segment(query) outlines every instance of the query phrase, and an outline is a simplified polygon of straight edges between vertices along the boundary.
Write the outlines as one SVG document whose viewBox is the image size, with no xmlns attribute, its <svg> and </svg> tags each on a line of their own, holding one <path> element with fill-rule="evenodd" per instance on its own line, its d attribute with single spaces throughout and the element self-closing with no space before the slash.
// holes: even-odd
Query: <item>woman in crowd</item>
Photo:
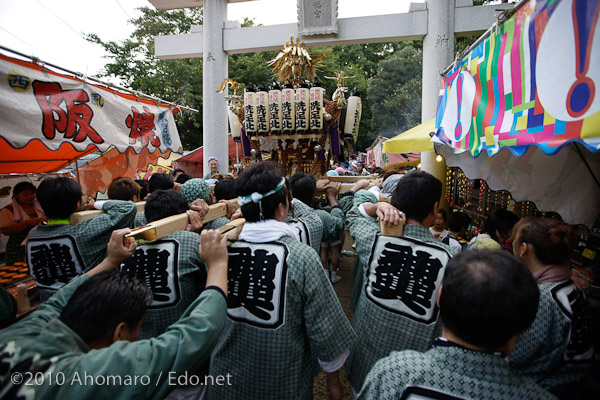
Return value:
<svg viewBox="0 0 600 400">
<path fill-rule="evenodd" d="M 594 353 L 591 322 L 588 304 L 583 292 L 570 278 L 569 260 L 576 235 L 572 227 L 561 221 L 544 218 L 527 218 L 518 222 L 514 228 L 513 252 L 532 273 L 537 282 L 540 293 L 537 315 L 532 325 L 519 336 L 514 352 L 509 357 L 511 368 L 517 375 L 528 376 L 560 399 L 578 399 L 582 379 L 586 376 L 592 361 Z"/>
<path fill-rule="evenodd" d="M 0 212 L 0 227 L 2 234 L 10 236 L 6 248 L 6 257 L 5 261 L 6 265 L 11 265 L 17 262 L 21 262 L 25 261 L 25 248 L 21 244 L 31 229 L 42 222 L 46 221 L 43 210 L 36 199 L 36 187 L 30 182 L 25 181 L 17 184 L 13 189 L 13 196 L 12 203 L 3 208 Z"/>
</svg>

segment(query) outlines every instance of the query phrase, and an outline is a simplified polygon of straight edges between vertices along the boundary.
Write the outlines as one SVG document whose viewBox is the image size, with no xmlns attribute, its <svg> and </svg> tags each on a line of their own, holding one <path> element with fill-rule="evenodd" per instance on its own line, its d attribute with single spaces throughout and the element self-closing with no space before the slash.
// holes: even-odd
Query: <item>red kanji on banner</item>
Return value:
<svg viewBox="0 0 600 400">
<path fill-rule="evenodd" d="M 89 138 L 94 143 L 103 143 L 104 141 L 96 131 L 90 125 L 94 114 L 92 109 L 88 106 L 89 97 L 85 91 L 80 89 L 76 90 L 63 90 L 59 83 L 35 81 L 32 85 L 35 97 L 42 111 L 43 116 L 42 127 L 42 132 L 46 138 L 51 139 L 55 138 L 56 131 L 64 134 L 64 138 L 71 139 L 76 142 L 82 142 Z"/>
<path fill-rule="evenodd" d="M 140 113 L 135 107 L 132 107 L 133 116 L 129 114 L 125 122 L 127 127 L 130 128 L 130 137 L 129 142 L 132 144 L 139 140 L 141 141 L 143 146 L 147 146 L 149 142 L 155 147 L 159 147 L 160 141 L 154 131 L 155 127 L 154 116 L 147 107 L 143 107 L 144 113 Z"/>
</svg>

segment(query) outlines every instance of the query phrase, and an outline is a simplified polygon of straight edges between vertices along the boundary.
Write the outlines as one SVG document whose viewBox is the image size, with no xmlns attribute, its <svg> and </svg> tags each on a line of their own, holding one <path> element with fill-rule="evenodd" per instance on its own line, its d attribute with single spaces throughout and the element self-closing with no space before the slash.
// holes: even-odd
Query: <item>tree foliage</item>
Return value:
<svg viewBox="0 0 600 400">
<path fill-rule="evenodd" d="M 107 51 L 109 60 L 101 76 L 111 76 L 120 79 L 124 85 L 134 90 L 172 102 L 199 110 L 198 112 L 183 111 L 176 116 L 177 125 L 184 149 L 194 149 L 202 144 L 202 60 L 197 58 L 169 60 L 159 60 L 154 54 L 154 36 L 160 35 L 189 33 L 191 25 L 202 24 L 202 8 L 167 11 L 160 11 L 145 7 L 141 7 L 141 17 L 129 21 L 136 27 L 131 37 L 120 42 L 109 41 L 105 42 L 94 33 L 86 35 L 89 41 L 99 44 Z"/>
<path fill-rule="evenodd" d="M 186 111 L 179 113 L 175 118 L 184 149 L 190 150 L 202 145 L 202 60 L 198 58 L 165 60 L 159 60 L 154 54 L 154 36 L 189 33 L 192 25 L 202 24 L 203 17 L 202 8 L 161 11 L 142 6 L 140 17 L 129 21 L 135 28 L 131 37 L 119 42 L 104 41 L 94 33 L 87 35 L 88 40 L 102 46 L 108 53 L 108 61 L 101 76 L 116 77 L 126 86 L 134 90 L 199 110 L 197 113 Z M 393 43 L 376 43 L 310 48 L 311 55 L 328 51 L 331 55 L 325 59 L 325 65 L 317 74 L 328 99 L 336 89 L 336 80 L 324 79 L 325 75 L 333 77 L 337 71 L 345 71 L 350 78 L 345 84 L 351 89 L 356 88 L 362 97 L 363 111 L 356 148 L 365 149 L 380 132 L 405 126 L 420 115 L 420 61 L 410 60 L 410 55 L 420 54 L 421 42 L 397 42 Z M 243 87 L 270 86 L 273 81 L 273 72 L 265 64 L 278 53 L 274 51 L 231 55 L 228 61 L 230 78 L 241 83 Z M 254 26 L 253 20 L 244 19 L 242 27 Z M 406 68 L 408 70 L 390 74 L 386 71 L 390 69 Z M 404 66 L 396 60 L 401 53 Z"/>
<path fill-rule="evenodd" d="M 367 94 L 372 110 L 372 131 L 376 135 L 386 136 L 390 137 L 414 126 L 420 122 L 421 108 L 421 86 L 422 64 L 422 54 L 421 50 L 407 44 L 391 58 L 381 61 L 376 74 L 369 82 Z"/>
</svg>

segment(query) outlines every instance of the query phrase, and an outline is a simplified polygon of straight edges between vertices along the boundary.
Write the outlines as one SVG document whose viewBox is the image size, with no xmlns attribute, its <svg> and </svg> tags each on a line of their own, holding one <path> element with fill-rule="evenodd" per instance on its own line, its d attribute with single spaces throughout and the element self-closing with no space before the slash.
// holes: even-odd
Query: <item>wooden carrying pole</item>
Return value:
<svg viewBox="0 0 600 400">
<path fill-rule="evenodd" d="M 155 241 L 163 238 L 176 231 L 185 230 L 189 222 L 189 219 L 187 213 L 182 213 L 158 220 L 141 227 L 133 229 L 131 233 L 125 236 L 127 237 L 125 238 L 137 236 L 147 241 Z M 211 222 L 218 218 L 227 216 L 227 203 L 217 203 L 207 207 L 210 209 L 203 219 L 203 223 Z M 230 200 L 233 202 L 237 205 L 237 200 Z M 231 224 L 229 222 L 225 227 Z"/>
<path fill-rule="evenodd" d="M 71 214 L 70 221 L 71 225 L 75 225 L 85 220 L 95 217 L 104 213 L 104 210 L 85 210 L 87 211 L 82 211 Z M 137 207 L 137 212 L 143 212 L 145 205 L 145 201 L 140 202 L 135 203 Z"/>
<path fill-rule="evenodd" d="M 396 237 L 400 237 L 404 234 L 403 233 L 404 224 L 402 220 L 400 220 L 399 224 L 394 226 L 386 225 L 381 221 L 380 222 L 380 228 L 382 235 L 387 236 Z"/>
</svg>

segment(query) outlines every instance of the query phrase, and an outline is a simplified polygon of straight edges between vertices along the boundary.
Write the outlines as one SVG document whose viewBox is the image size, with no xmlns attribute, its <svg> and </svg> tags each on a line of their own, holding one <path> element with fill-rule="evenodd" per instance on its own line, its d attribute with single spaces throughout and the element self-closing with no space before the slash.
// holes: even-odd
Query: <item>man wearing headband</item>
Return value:
<svg viewBox="0 0 600 400">
<path fill-rule="evenodd" d="M 233 385 L 212 386 L 208 387 L 208 397 L 216 399 L 262 399 L 267 398 L 290 399 L 313 399 L 313 379 L 318 374 L 320 364 L 327 374 L 327 381 L 332 398 L 341 398 L 342 394 L 338 373 L 346 359 L 355 335 L 324 272 L 317 253 L 295 237 L 297 231 L 285 223 L 289 208 L 289 199 L 283 176 L 275 164 L 265 162 L 254 164 L 241 173 L 235 184 L 235 190 L 243 215 L 247 221 L 237 241 L 229 248 L 228 315 L 222 334 L 211 357 L 210 376 L 231 373 Z"/>
<path fill-rule="evenodd" d="M 209 171 L 204 177 L 204 179 L 209 179 L 211 178 L 213 174 L 217 174 L 219 171 L 219 162 L 218 158 L 214 157 L 209 157 L 208 162 Z"/>
</svg>

